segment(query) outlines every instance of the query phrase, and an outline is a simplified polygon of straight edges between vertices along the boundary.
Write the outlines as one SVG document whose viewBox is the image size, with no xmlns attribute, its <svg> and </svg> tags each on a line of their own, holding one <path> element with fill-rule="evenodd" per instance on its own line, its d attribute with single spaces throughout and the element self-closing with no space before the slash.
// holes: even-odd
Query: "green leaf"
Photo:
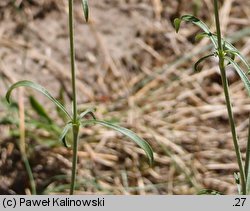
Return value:
<svg viewBox="0 0 250 211">
<path fill-rule="evenodd" d="M 235 51 L 229 50 L 227 50 L 225 51 L 226 55 L 227 56 L 233 60 L 234 62 L 236 54 Z"/>
<path fill-rule="evenodd" d="M 245 167 L 246 181 L 246 192 L 249 196 L 250 192 L 250 118 L 249 116 L 249 121 L 248 136 L 247 146 L 246 153 Z"/>
<path fill-rule="evenodd" d="M 248 69 L 249 72 L 250 70 L 250 65 L 245 58 L 238 50 L 238 49 L 233 46 L 232 44 L 227 41 L 226 42 L 223 38 L 223 40 L 225 43 L 225 47 L 228 49 L 240 58 L 241 61 L 245 64 Z"/>
<path fill-rule="evenodd" d="M 225 50 L 227 51 L 223 51 L 225 52 L 225 56 L 227 56 L 233 60 L 234 61 L 235 60 L 235 56 L 236 56 L 235 52 L 230 50 Z M 228 65 L 231 63 L 229 62 L 226 64 Z"/>
<path fill-rule="evenodd" d="M 236 48 L 229 42 L 224 39 L 222 39 L 224 46 L 225 50 L 224 48 L 224 51 L 228 51 L 228 50 L 232 53 L 238 56 L 241 61 L 242 61 L 247 68 L 248 70 L 248 74 L 250 71 L 250 65 L 243 55 L 239 52 L 237 48 Z M 212 34 L 212 36 L 215 40 L 217 44 L 218 41 L 216 40 L 218 40 L 216 35 Z"/>
<path fill-rule="evenodd" d="M 210 33 L 211 33 L 207 25 L 196 17 L 192 15 L 185 15 L 181 17 L 181 20 L 188 21 L 186 22 L 191 22 L 196 25 L 200 27 L 204 32 L 209 34 Z"/>
<path fill-rule="evenodd" d="M 218 46 L 216 41 L 214 37 L 206 24 L 200 20 L 196 17 L 192 15 L 185 15 L 180 18 L 181 21 L 179 22 L 183 21 L 190 22 L 196 25 L 202 29 L 208 36 L 214 45 L 216 49 L 217 47 Z M 180 26 L 180 23 L 179 24 Z"/>
<path fill-rule="evenodd" d="M 43 129 L 49 132 L 49 137 L 55 138 L 59 138 L 57 137 L 59 136 L 61 132 L 61 128 L 59 128 L 56 124 L 52 123 L 50 124 L 36 120 L 37 119 L 29 119 L 26 124 L 29 126 L 33 128 L 33 127 L 41 129 Z"/>
<path fill-rule="evenodd" d="M 124 128 L 120 126 L 104 121 L 98 120 L 88 120 L 81 122 L 84 124 L 92 124 L 92 123 L 101 125 L 112 129 L 117 131 L 121 133 L 129 138 L 142 148 L 145 152 L 149 160 L 150 165 L 154 164 L 153 163 L 154 158 L 153 157 L 153 151 L 151 147 L 145 140 L 141 138 L 136 134 L 132 131 L 126 128 Z"/>
<path fill-rule="evenodd" d="M 70 128 L 71 129 L 72 128 L 72 124 L 70 121 L 64 128 L 60 136 L 59 140 L 62 141 L 62 142 L 67 149 L 68 147 L 69 149 L 70 145 L 68 145 L 66 140 L 66 136 Z"/>
<path fill-rule="evenodd" d="M 178 30 L 179 30 L 180 24 L 180 22 L 184 20 L 184 21 L 191 22 L 201 28 L 204 32 L 202 35 L 203 36 L 208 36 L 217 50 L 218 46 L 218 40 L 217 35 L 216 35 L 212 33 L 211 32 L 206 24 L 194 16 L 190 15 L 183 15 L 178 21 L 177 19 L 175 24 Z M 248 70 L 248 73 L 250 73 L 250 65 L 243 55 L 230 43 L 224 39 L 222 39 L 223 45 L 225 49 L 223 50 L 230 50 L 234 52 L 234 54 L 238 56 L 243 63 L 244 63 Z M 198 37 L 201 35 L 197 35 Z"/>
<path fill-rule="evenodd" d="M 60 102 L 63 107 L 65 107 L 66 102 L 65 104 L 64 92 L 64 89 L 61 85 L 61 87 L 59 91 L 58 97 L 56 99 Z M 68 119 L 64 112 L 60 109 L 61 108 L 56 107 L 57 113 L 59 117 L 64 121 L 62 122 L 67 122 Z"/>
<path fill-rule="evenodd" d="M 196 42 L 199 41 L 205 37 L 209 37 L 208 38 L 212 35 L 205 32 L 201 32 L 203 33 L 199 33 L 195 36 L 195 40 Z"/>
<path fill-rule="evenodd" d="M 226 56 L 225 55 L 225 59 L 231 63 L 234 67 L 240 77 L 244 84 L 247 90 L 249 95 L 250 95 L 250 82 L 246 74 L 245 73 L 236 62 L 233 61 L 230 57 Z"/>
<path fill-rule="evenodd" d="M 89 19 L 89 7 L 88 0 L 82 0 L 82 6 L 84 14 L 84 16 L 87 23 Z"/>
<path fill-rule="evenodd" d="M 181 19 L 179 18 L 175 18 L 174 21 L 174 26 L 177 33 L 178 33 L 180 27 L 181 21 Z"/>
<path fill-rule="evenodd" d="M 83 118 L 87 115 L 90 114 L 94 120 L 95 119 L 96 119 L 94 112 L 97 110 L 94 108 L 89 108 L 87 109 L 81 113 L 80 112 L 79 119 L 79 120 Z"/>
<path fill-rule="evenodd" d="M 194 70 L 199 72 L 200 71 L 198 67 L 200 63 L 207 59 L 208 58 L 214 56 L 214 54 L 210 54 L 201 58 L 196 62 L 194 66 Z"/>
<path fill-rule="evenodd" d="M 31 105 L 34 110 L 38 115 L 44 119 L 50 124 L 52 123 L 52 121 L 48 114 L 47 113 L 42 105 L 32 96 L 30 96 L 29 99 Z"/>
<path fill-rule="evenodd" d="M 6 99 L 9 103 L 10 101 L 10 96 L 12 92 L 15 88 L 22 87 L 27 87 L 32 88 L 40 92 L 46 96 L 49 99 L 58 107 L 68 116 L 68 118 L 72 119 L 70 115 L 67 111 L 61 104 L 61 103 L 56 100 L 45 88 L 40 85 L 30 81 L 24 80 L 22 81 L 20 81 L 12 85 L 8 90 L 6 94 Z"/>
</svg>

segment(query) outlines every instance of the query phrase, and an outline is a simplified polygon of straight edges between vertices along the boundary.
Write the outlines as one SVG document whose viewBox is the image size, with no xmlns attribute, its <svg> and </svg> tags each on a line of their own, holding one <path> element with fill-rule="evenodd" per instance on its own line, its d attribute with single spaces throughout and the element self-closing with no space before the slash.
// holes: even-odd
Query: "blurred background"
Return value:
<svg viewBox="0 0 250 211">
<path fill-rule="evenodd" d="M 77 194 L 195 194 L 204 189 L 213 189 L 225 194 L 237 194 L 233 173 L 238 171 L 219 72 L 216 57 L 202 64 L 203 70 L 195 74 L 193 64 L 202 56 L 213 49 L 208 39 L 197 41 L 193 38 L 200 30 L 191 24 L 182 24 L 180 31 L 177 35 L 172 25 L 174 18 L 187 14 L 193 14 L 207 23 L 211 30 L 215 31 L 212 0 L 90 0 L 90 23 L 86 24 L 83 18 L 81 0 L 75 0 L 75 31 L 77 70 L 77 84 L 78 102 L 81 110 L 91 107 L 97 107 L 96 116 L 131 129 L 150 143 L 155 153 L 155 162 L 153 167 L 149 166 L 143 151 L 127 139 L 116 132 L 97 126 L 82 128 L 79 146 L 79 158 L 77 182 Z M 40 83 L 70 109 L 71 96 L 67 6 L 67 0 L 0 0 L 0 166 L 0 194 L 30 194 L 29 178 L 21 158 L 20 149 L 20 140 L 26 140 L 26 152 L 32 170 L 39 194 L 68 194 L 72 152 L 61 144 L 58 139 L 63 126 L 64 117 L 44 96 L 29 89 L 14 91 L 12 102 L 9 106 L 4 98 L 7 89 L 13 82 L 26 79 Z M 222 34 L 235 45 L 249 61 L 250 53 L 250 0 L 225 0 L 220 2 Z M 233 69 L 229 65 L 227 72 L 239 136 L 241 149 L 245 152 L 247 137 L 250 102 L 243 84 Z M 38 103 L 47 111 L 46 116 L 37 110 Z M 24 109 L 25 116 L 21 115 Z"/>
</svg>

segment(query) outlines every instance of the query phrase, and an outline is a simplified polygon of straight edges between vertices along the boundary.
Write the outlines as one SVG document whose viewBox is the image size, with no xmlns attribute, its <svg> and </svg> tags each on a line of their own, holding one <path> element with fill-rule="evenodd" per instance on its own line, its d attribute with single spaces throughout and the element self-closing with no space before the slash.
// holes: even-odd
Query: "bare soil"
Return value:
<svg viewBox="0 0 250 211">
<path fill-rule="evenodd" d="M 80 1 L 75 0 L 75 28 L 78 100 L 81 110 L 94 105 L 97 109 L 97 118 L 111 120 L 131 129 L 137 133 L 151 144 L 155 153 L 155 162 L 153 167 L 149 167 L 143 151 L 128 140 L 116 133 L 97 126 L 81 129 L 81 140 L 79 148 L 78 194 L 98 193 L 110 194 L 195 194 L 202 189 L 213 189 L 225 194 L 236 194 L 237 190 L 233 175 L 238 169 L 229 126 L 222 88 L 216 58 L 204 63 L 202 72 L 195 73 L 192 66 L 199 57 L 204 55 L 211 47 L 206 39 L 195 43 L 194 36 L 200 30 L 190 24 L 183 24 L 179 34 L 175 33 L 172 23 L 174 18 L 186 14 L 195 14 L 210 26 L 214 32 L 214 26 L 211 1 L 163 0 L 106 0 L 98 1 L 90 0 L 90 24 L 84 22 Z M 0 96 L 4 96 L 8 86 L 13 82 L 26 79 L 37 82 L 45 87 L 56 97 L 62 88 L 69 108 L 71 96 L 67 9 L 67 0 L 4 0 L 0 4 Z M 61 146 L 58 140 L 43 128 L 31 125 L 32 119 L 39 119 L 32 110 L 25 96 L 34 95 L 46 108 L 49 114 L 57 125 L 64 127 L 55 109 L 43 96 L 27 89 L 24 94 L 16 92 L 13 99 L 20 99 L 20 95 L 25 98 L 25 108 L 27 113 L 26 128 L 27 153 L 33 171 L 39 194 L 63 194 L 69 191 L 71 151 Z M 3 100 L 0 106 L 0 194 L 29 194 L 29 181 L 18 148 L 19 134 L 12 131 L 18 131 L 18 112 L 12 112 Z M 243 0 L 221 1 L 221 22 L 223 35 L 228 36 L 249 60 L 250 50 L 250 2 Z M 230 84 L 230 89 L 239 136 L 241 150 L 245 153 L 250 107 L 250 101 L 243 85 L 233 69 L 229 65 L 227 73 Z M 11 122 L 6 122 L 6 118 L 11 116 Z"/>
</svg>

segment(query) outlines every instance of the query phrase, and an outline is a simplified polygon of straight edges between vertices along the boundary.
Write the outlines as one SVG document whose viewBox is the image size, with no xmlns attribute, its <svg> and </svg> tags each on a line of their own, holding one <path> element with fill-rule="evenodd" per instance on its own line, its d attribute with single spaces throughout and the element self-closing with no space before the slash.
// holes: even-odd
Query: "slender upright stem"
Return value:
<svg viewBox="0 0 250 211">
<path fill-rule="evenodd" d="M 246 152 L 246 156 L 245 171 L 246 176 L 247 178 L 247 174 L 249 177 L 250 175 L 249 176 L 248 173 L 249 168 L 250 156 L 250 115 L 249 118 L 249 122 L 248 135 L 248 139 Z"/>
<path fill-rule="evenodd" d="M 72 85 L 72 89 L 73 97 L 72 95 L 73 103 L 73 118 L 72 125 L 73 135 L 73 151 L 72 170 L 71 180 L 70 191 L 70 195 L 74 194 L 77 166 L 77 159 L 78 145 L 78 141 L 79 127 L 77 117 L 77 110 L 76 85 L 75 66 L 75 57 L 74 38 L 74 21 L 73 12 L 74 0 L 68 0 L 69 8 L 69 24 L 70 42 L 70 46 L 71 66 L 71 75 Z"/>
<path fill-rule="evenodd" d="M 227 81 L 225 69 L 224 64 L 224 60 L 223 58 L 219 60 L 220 65 L 220 69 L 222 81 L 223 86 L 224 90 L 225 97 L 228 114 L 230 126 L 235 150 L 238 164 L 240 172 L 241 182 L 242 193 L 245 194 L 246 194 L 246 180 L 241 153 L 240 148 L 238 142 L 237 132 L 236 131 L 234 118 L 230 99 L 230 95 L 228 89 L 228 81 Z"/>
<path fill-rule="evenodd" d="M 74 194 L 75 186 L 76 175 L 77 171 L 76 173 L 77 167 L 77 159 L 78 143 L 79 126 L 80 125 L 73 125 L 73 154 L 72 169 L 71 182 L 70 191 L 70 195 L 73 195 Z"/>
<path fill-rule="evenodd" d="M 214 0 L 214 11 L 215 17 L 216 27 L 218 42 L 218 50 L 222 50 L 222 43 L 221 39 L 222 39 L 221 35 L 220 22 L 219 15 L 218 0 Z"/>
<path fill-rule="evenodd" d="M 218 42 L 218 47 L 219 65 L 224 92 L 225 96 L 226 103 L 231 131 L 235 150 L 238 164 L 240 172 L 241 182 L 241 188 L 242 194 L 246 194 L 246 179 L 242 158 L 240 148 L 238 143 L 238 139 L 235 124 L 230 97 L 228 85 L 228 80 L 227 80 L 225 67 L 224 60 L 224 54 L 222 44 L 219 15 L 218 6 L 218 0 L 214 0 L 214 9 L 216 25 L 217 34 Z"/>
<path fill-rule="evenodd" d="M 30 181 L 31 193 L 32 195 L 36 195 L 37 194 L 36 189 L 35 179 L 34 178 L 31 167 L 30 168 L 30 164 L 26 155 L 27 154 L 23 154 L 22 157 L 22 159 L 24 163 L 26 170 L 28 174 L 29 180 Z"/>
<path fill-rule="evenodd" d="M 31 193 L 32 195 L 36 195 L 36 186 L 34 178 L 31 167 L 26 154 L 25 143 L 25 118 L 24 107 L 23 94 L 22 89 L 20 89 L 19 96 L 18 104 L 19 108 L 19 120 L 20 124 L 19 125 L 20 137 L 20 141 L 19 146 L 22 159 L 26 170 L 29 178 L 30 183 Z"/>
<path fill-rule="evenodd" d="M 250 187 L 249 183 L 250 185 L 249 179 L 250 181 L 250 173 L 249 168 L 250 162 L 249 164 L 250 160 L 250 116 L 249 118 L 249 122 L 248 135 L 248 139 L 246 153 L 245 168 L 246 185 L 246 194 L 250 194 Z"/>
<path fill-rule="evenodd" d="M 70 47 L 71 65 L 71 75 L 72 85 L 72 89 L 73 97 L 72 95 L 73 103 L 73 123 L 76 123 L 77 115 L 77 110 L 76 85 L 75 68 L 75 55 L 74 38 L 74 21 L 73 12 L 74 0 L 68 0 L 69 6 L 69 24 L 70 42 Z"/>
</svg>

